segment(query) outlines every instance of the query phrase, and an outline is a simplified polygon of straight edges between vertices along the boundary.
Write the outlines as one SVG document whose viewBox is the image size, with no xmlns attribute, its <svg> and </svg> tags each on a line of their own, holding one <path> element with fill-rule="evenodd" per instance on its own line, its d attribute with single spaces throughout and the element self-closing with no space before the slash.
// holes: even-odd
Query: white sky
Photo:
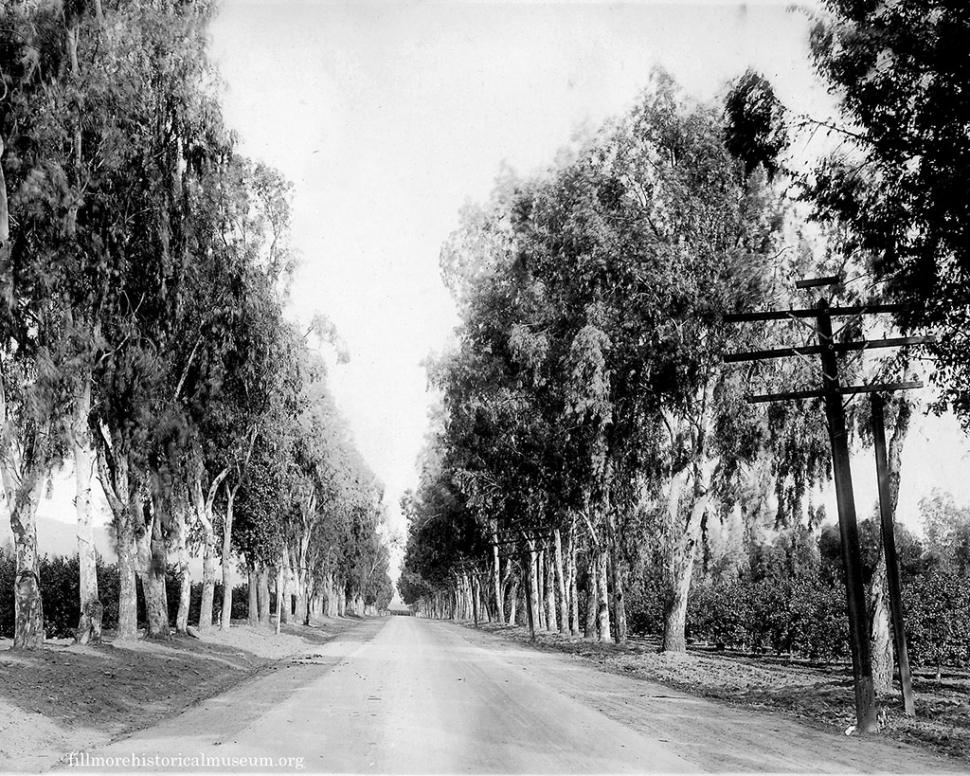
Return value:
<svg viewBox="0 0 970 776">
<path fill-rule="evenodd" d="M 752 64 L 772 81 L 782 101 L 796 112 L 824 112 L 829 101 L 807 64 L 807 14 L 786 11 L 788 3 L 654 2 L 338 2 L 307 0 L 225 0 L 213 30 L 213 55 L 228 86 L 223 103 L 228 121 L 239 133 L 243 151 L 274 166 L 296 184 L 294 238 L 304 260 L 294 287 L 294 313 L 305 322 L 318 310 L 332 317 L 351 353 L 351 363 L 331 370 L 332 387 L 352 426 L 358 447 L 387 487 L 387 502 L 395 516 L 401 492 L 415 484 L 415 463 L 427 424 L 428 397 L 422 359 L 441 348 L 458 319 L 437 271 L 439 250 L 465 201 L 486 198 L 503 159 L 524 174 L 546 164 L 582 123 L 596 125 L 632 104 L 655 65 L 662 65 L 693 95 L 707 100 Z M 902 508 L 912 507 L 933 482 L 964 493 L 965 439 L 954 433 L 943 458 L 929 452 L 949 427 L 915 430 L 907 455 Z M 872 463 L 859 457 L 854 469 L 864 490 Z M 868 515 L 870 501 L 860 492 L 859 515 Z"/>
</svg>

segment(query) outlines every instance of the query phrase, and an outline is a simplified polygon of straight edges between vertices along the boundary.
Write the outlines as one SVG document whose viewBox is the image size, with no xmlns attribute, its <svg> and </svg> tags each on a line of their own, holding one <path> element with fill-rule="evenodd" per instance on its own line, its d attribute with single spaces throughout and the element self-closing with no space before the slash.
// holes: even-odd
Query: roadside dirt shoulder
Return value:
<svg viewBox="0 0 970 776">
<path fill-rule="evenodd" d="M 282 633 L 235 623 L 228 632 L 215 631 L 201 639 L 178 637 L 165 641 L 143 640 L 117 645 L 109 640 L 98 646 L 79 646 L 65 641 L 48 643 L 44 649 L 30 652 L 12 652 L 9 640 L 0 641 L 0 770 L 11 772 L 39 772 L 52 767 L 73 751 L 88 751 L 156 724 L 263 672 L 305 658 L 314 648 L 361 624 L 357 619 L 325 619 L 309 627 L 284 625 Z"/>
<path fill-rule="evenodd" d="M 649 677 L 632 658 L 627 663 L 606 659 L 599 653 L 613 652 L 610 646 L 576 642 L 565 646 L 554 643 L 562 637 L 542 639 L 537 646 L 529 644 L 526 629 L 490 626 L 479 630 L 469 626 L 464 631 L 470 641 L 482 644 L 573 698 L 596 709 L 615 720 L 669 744 L 677 753 L 696 764 L 701 772 L 915 773 L 968 772 L 968 761 L 944 755 L 881 736 L 863 738 L 846 736 L 841 729 L 797 720 L 779 710 L 739 705 L 704 697 Z M 689 655 L 664 659 L 682 662 L 676 674 L 686 676 L 704 669 Z"/>
</svg>

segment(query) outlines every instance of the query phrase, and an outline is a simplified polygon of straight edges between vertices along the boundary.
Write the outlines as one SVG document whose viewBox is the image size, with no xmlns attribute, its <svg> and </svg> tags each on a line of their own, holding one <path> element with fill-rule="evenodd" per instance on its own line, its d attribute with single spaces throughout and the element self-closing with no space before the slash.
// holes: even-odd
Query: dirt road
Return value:
<svg viewBox="0 0 970 776">
<path fill-rule="evenodd" d="M 596 671 L 568 657 L 537 652 L 452 624 L 402 617 L 368 621 L 308 654 L 307 658 L 233 689 L 141 734 L 96 751 L 76 754 L 64 767 L 86 770 L 165 771 L 251 771 L 390 773 L 851 772 L 923 773 L 960 770 L 951 763 L 908 747 L 872 740 L 861 740 L 810 729 L 776 717 L 737 710 L 634 679 Z"/>
</svg>

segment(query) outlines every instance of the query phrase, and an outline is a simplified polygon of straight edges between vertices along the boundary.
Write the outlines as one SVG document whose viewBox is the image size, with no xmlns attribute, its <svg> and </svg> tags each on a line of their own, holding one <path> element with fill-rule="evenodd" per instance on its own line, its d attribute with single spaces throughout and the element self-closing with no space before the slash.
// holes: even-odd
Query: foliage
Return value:
<svg viewBox="0 0 970 776">
<path fill-rule="evenodd" d="M 771 85 L 761 74 L 750 69 L 733 83 L 725 103 L 727 122 L 725 133 L 726 147 L 734 157 L 742 160 L 749 175 L 760 165 L 764 167 L 770 180 L 777 174 L 780 154 L 788 147 L 789 139 L 785 124 L 786 110 L 777 98 Z"/>
<path fill-rule="evenodd" d="M 963 181 L 970 159 L 970 138 L 966 132 L 970 111 L 966 96 L 970 81 L 964 50 L 970 27 L 970 9 L 964 4 L 917 0 L 858 2 L 854 0 L 827 0 L 810 37 L 814 64 L 839 99 L 846 125 L 835 129 L 845 141 L 844 150 L 818 167 L 809 192 L 820 218 L 841 220 L 852 230 L 846 253 L 864 252 L 876 281 L 882 281 L 887 296 L 906 305 L 900 321 L 909 328 L 930 328 L 940 339 L 933 348 L 936 368 L 934 378 L 966 426 L 970 409 L 967 374 L 970 261 L 970 212 Z"/>
<path fill-rule="evenodd" d="M 915 665 L 939 666 L 943 665 L 970 666 L 970 580 L 966 574 L 958 574 L 946 570 L 934 569 L 917 579 L 911 588 L 903 588 L 904 614 L 907 630 L 909 653 Z"/>
</svg>

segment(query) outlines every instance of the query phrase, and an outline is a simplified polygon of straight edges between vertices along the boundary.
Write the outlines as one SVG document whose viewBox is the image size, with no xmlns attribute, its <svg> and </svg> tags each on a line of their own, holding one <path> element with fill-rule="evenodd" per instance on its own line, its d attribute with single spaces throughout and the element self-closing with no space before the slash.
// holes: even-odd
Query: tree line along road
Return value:
<svg viewBox="0 0 970 776">
<path fill-rule="evenodd" d="M 601 672 L 568 656 L 539 652 L 456 624 L 406 617 L 363 620 L 360 625 L 284 666 L 246 682 L 148 730 L 64 763 L 61 770 L 107 770 L 244 771 L 376 773 L 866 772 L 935 773 L 948 769 L 947 761 L 909 747 L 875 739 L 856 739 L 808 728 L 793 721 L 721 705 L 637 679 Z"/>
</svg>

